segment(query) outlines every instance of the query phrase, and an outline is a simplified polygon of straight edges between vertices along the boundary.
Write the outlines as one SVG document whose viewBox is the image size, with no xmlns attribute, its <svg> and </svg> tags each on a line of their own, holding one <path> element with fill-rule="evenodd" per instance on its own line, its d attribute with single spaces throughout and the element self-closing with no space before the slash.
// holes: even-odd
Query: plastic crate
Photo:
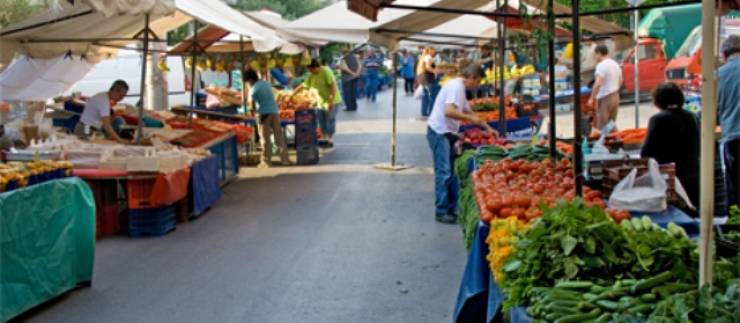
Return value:
<svg viewBox="0 0 740 323">
<path fill-rule="evenodd" d="M 129 180 L 127 183 L 127 195 L 128 207 L 131 209 L 137 209 L 161 207 L 165 205 L 157 205 L 152 202 L 151 197 L 154 187 L 155 179 L 147 179 L 143 180 Z"/>
<path fill-rule="evenodd" d="M 300 165 L 311 165 L 319 163 L 319 152 L 317 146 L 313 147 L 300 147 L 296 148 L 297 164 Z"/>
<path fill-rule="evenodd" d="M 191 217 L 192 213 L 191 210 L 189 197 L 187 197 L 179 201 L 174 204 L 175 209 L 176 213 L 176 217 L 177 223 L 187 223 Z"/>
<path fill-rule="evenodd" d="M 126 226 L 128 235 L 132 237 L 155 236 L 161 236 L 166 234 L 175 229 L 176 223 L 176 213 L 174 205 L 161 208 L 141 209 L 130 209 L 128 213 Z"/>
</svg>

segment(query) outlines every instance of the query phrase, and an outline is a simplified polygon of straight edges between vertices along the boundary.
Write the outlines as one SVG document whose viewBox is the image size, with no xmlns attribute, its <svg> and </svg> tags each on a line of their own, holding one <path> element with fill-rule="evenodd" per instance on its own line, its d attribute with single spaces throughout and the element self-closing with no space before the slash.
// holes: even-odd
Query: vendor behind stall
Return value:
<svg viewBox="0 0 740 323">
<path fill-rule="evenodd" d="M 128 84 L 122 80 L 116 80 L 107 92 L 101 92 L 91 97 L 86 103 L 79 121 L 74 130 L 75 135 L 82 139 L 87 139 L 95 132 L 101 132 L 109 138 L 119 142 L 125 142 L 114 129 L 112 117 L 112 108 L 125 97 L 129 89 Z"/>
<path fill-rule="evenodd" d="M 451 224 L 456 222 L 456 205 L 457 195 L 452 167 L 454 163 L 455 155 L 453 147 L 456 140 L 460 125 L 460 121 L 466 121 L 472 124 L 478 125 L 487 131 L 493 133 L 493 129 L 486 123 L 473 114 L 465 94 L 466 88 L 476 88 L 485 74 L 479 65 L 470 65 L 463 71 L 462 75 L 446 82 L 435 101 L 428 121 L 427 140 L 433 154 L 433 159 L 435 179 L 435 191 L 436 221 Z"/>
<path fill-rule="evenodd" d="M 660 112 L 649 119 L 648 133 L 641 151 L 642 158 L 653 158 L 660 164 L 675 163 L 677 177 L 685 189 L 692 204 L 698 205 L 699 185 L 698 177 L 699 167 L 699 128 L 698 121 L 695 115 L 683 109 L 684 99 L 682 91 L 676 84 L 667 82 L 658 86 L 653 93 L 653 102 Z"/>
</svg>

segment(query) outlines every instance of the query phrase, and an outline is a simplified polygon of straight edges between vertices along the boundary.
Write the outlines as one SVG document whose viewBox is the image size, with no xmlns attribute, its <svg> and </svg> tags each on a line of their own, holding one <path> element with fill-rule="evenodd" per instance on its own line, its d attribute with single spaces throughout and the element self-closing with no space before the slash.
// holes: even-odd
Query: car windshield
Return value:
<svg viewBox="0 0 740 323">
<path fill-rule="evenodd" d="M 701 27 L 699 26 L 694 29 L 690 34 L 676 53 L 676 57 L 689 57 L 693 55 L 697 51 L 701 45 Z"/>
</svg>

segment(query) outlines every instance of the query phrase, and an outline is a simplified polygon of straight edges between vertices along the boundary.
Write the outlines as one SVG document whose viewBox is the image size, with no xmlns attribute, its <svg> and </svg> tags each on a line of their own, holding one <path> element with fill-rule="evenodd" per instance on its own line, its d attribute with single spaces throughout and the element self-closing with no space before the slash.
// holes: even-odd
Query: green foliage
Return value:
<svg viewBox="0 0 740 323">
<path fill-rule="evenodd" d="M 19 22 L 27 18 L 43 6 L 31 4 L 29 0 L 2 0 L 0 3 L 0 28 Z"/>
<path fill-rule="evenodd" d="M 628 6 L 627 0 L 594 0 L 580 1 L 580 2 L 580 8 L 581 12 L 603 10 L 607 8 L 622 8 Z M 607 15 L 599 16 L 599 18 L 615 23 L 625 28 L 630 29 L 630 22 L 632 15 L 631 13 L 617 13 Z M 677 1 L 665 0 L 644 0 L 642 5 L 676 2 Z M 555 2 L 571 7 L 571 0 L 555 0 Z M 641 17 L 648 13 L 644 10 L 640 12 Z"/>
</svg>

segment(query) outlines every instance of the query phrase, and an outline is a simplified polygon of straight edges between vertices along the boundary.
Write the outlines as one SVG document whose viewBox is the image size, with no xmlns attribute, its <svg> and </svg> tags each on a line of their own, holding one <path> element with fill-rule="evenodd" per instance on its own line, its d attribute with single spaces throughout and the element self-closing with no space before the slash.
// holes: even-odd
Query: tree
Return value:
<svg viewBox="0 0 740 323">
<path fill-rule="evenodd" d="M 296 19 L 322 8 L 334 2 L 331 0 L 235 0 L 232 7 L 242 10 L 249 11 L 267 9 L 271 10 L 282 15 L 285 19 L 292 20 Z"/>
<path fill-rule="evenodd" d="M 0 28 L 22 21 L 28 17 L 42 6 L 32 4 L 27 0 L 2 0 L 0 3 Z"/>
<path fill-rule="evenodd" d="M 620 8 L 629 6 L 628 1 L 624 0 L 591 0 L 587 1 L 580 1 L 580 12 L 586 12 L 600 10 L 607 8 Z M 618 13 L 600 16 L 598 17 L 614 23 L 629 30 L 630 28 L 631 13 Z M 667 0 L 647 0 L 642 2 L 642 5 L 653 4 L 668 3 L 673 1 Z M 556 2 L 567 6 L 571 6 L 571 0 L 555 0 Z M 641 17 L 648 13 L 644 10 L 640 12 Z"/>
</svg>

